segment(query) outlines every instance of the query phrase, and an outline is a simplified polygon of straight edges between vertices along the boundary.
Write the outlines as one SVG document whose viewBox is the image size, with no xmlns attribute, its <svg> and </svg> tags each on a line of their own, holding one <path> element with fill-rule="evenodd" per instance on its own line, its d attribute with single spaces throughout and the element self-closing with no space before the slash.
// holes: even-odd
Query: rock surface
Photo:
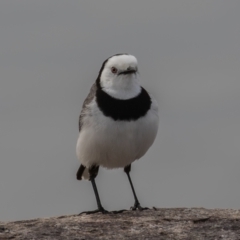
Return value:
<svg viewBox="0 0 240 240">
<path fill-rule="evenodd" d="M 142 211 L 127 211 L 117 214 L 104 214 L 99 213 L 90 215 L 83 214 L 79 216 L 77 215 L 55 217 L 12 222 L 0 222 L 0 239 L 34 239 L 38 240 L 43 239 L 67 239 L 72 240 L 83 239 L 134 239 L 138 240 L 145 239 L 168 240 L 183 240 L 200 240 L 204 239 L 209 240 L 227 239 L 232 240 L 240 240 L 240 210 L 222 209 L 186 208 L 173 208 L 171 209 L 153 209 Z"/>
</svg>

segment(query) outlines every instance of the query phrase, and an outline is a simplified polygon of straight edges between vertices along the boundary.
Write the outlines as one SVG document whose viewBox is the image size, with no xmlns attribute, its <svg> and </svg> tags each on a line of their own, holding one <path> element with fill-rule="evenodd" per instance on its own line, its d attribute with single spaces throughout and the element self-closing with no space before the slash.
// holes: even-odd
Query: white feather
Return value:
<svg viewBox="0 0 240 240">
<path fill-rule="evenodd" d="M 140 93 L 141 89 L 138 77 L 138 75 L 136 74 L 119 75 L 111 72 L 111 68 L 114 67 L 118 70 L 118 73 L 126 70 L 129 68 L 138 70 L 137 69 L 137 60 L 134 56 L 130 55 L 122 55 L 118 56 L 115 56 L 109 59 L 104 68 L 101 75 L 100 80 L 101 85 L 103 90 L 109 94 L 111 96 L 118 99 L 128 99 L 132 98 L 136 96 Z"/>
<path fill-rule="evenodd" d="M 78 138 L 76 150 L 77 156 L 81 163 L 88 168 L 89 167 L 96 164 L 108 168 L 118 168 L 123 167 L 142 157 L 153 143 L 157 133 L 158 127 L 158 108 L 156 103 L 153 99 L 151 108 L 145 116 L 135 121 L 115 121 L 108 117 L 104 116 L 98 108 L 96 101 L 95 100 L 89 104 L 91 111 L 86 114 L 83 119 L 84 127 L 81 131 Z"/>
</svg>

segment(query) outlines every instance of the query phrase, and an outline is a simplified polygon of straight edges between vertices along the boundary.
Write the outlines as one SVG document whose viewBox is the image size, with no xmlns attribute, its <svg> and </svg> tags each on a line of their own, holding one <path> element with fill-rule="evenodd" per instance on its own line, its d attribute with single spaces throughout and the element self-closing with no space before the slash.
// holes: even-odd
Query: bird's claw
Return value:
<svg viewBox="0 0 240 240">
<path fill-rule="evenodd" d="M 112 211 L 111 213 L 116 214 L 122 213 L 129 210 L 123 209 L 121 209 L 123 210 Z"/>
<path fill-rule="evenodd" d="M 80 213 L 79 215 L 85 214 L 88 215 L 98 213 L 106 214 L 109 213 L 108 211 L 103 208 L 101 208 L 91 211 L 85 211 Z"/>
<path fill-rule="evenodd" d="M 133 207 L 130 208 L 130 210 L 134 211 L 139 210 L 140 211 L 146 210 L 150 209 L 146 207 L 141 207 L 140 203 L 136 202 Z"/>
</svg>

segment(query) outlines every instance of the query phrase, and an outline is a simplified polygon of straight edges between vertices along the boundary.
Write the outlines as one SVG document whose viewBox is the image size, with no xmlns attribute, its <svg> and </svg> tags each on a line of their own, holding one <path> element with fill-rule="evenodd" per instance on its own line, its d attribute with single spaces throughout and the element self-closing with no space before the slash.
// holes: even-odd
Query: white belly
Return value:
<svg viewBox="0 0 240 240">
<path fill-rule="evenodd" d="M 89 167 L 93 165 L 99 165 L 108 168 L 118 168 L 123 167 L 142 157 L 153 143 L 157 133 L 158 125 L 158 120 L 157 107 L 153 106 L 144 117 L 140 118 L 136 121 L 115 121 L 108 117 L 106 117 L 95 107 L 96 103 L 95 102 L 91 104 L 92 111 L 85 116 L 84 121 L 84 125 L 80 132 L 76 148 L 77 157 L 84 166 Z"/>
</svg>

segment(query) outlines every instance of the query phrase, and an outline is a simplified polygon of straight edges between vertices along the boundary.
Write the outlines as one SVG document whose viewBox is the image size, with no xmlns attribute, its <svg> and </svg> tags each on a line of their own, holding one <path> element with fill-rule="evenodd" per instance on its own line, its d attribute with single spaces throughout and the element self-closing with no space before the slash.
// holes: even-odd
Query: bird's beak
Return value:
<svg viewBox="0 0 240 240">
<path fill-rule="evenodd" d="M 136 70 L 134 69 L 128 69 L 128 70 L 120 72 L 119 74 L 118 72 L 118 75 L 122 75 L 123 73 L 123 75 L 130 74 L 135 74 L 136 72 Z"/>
</svg>

